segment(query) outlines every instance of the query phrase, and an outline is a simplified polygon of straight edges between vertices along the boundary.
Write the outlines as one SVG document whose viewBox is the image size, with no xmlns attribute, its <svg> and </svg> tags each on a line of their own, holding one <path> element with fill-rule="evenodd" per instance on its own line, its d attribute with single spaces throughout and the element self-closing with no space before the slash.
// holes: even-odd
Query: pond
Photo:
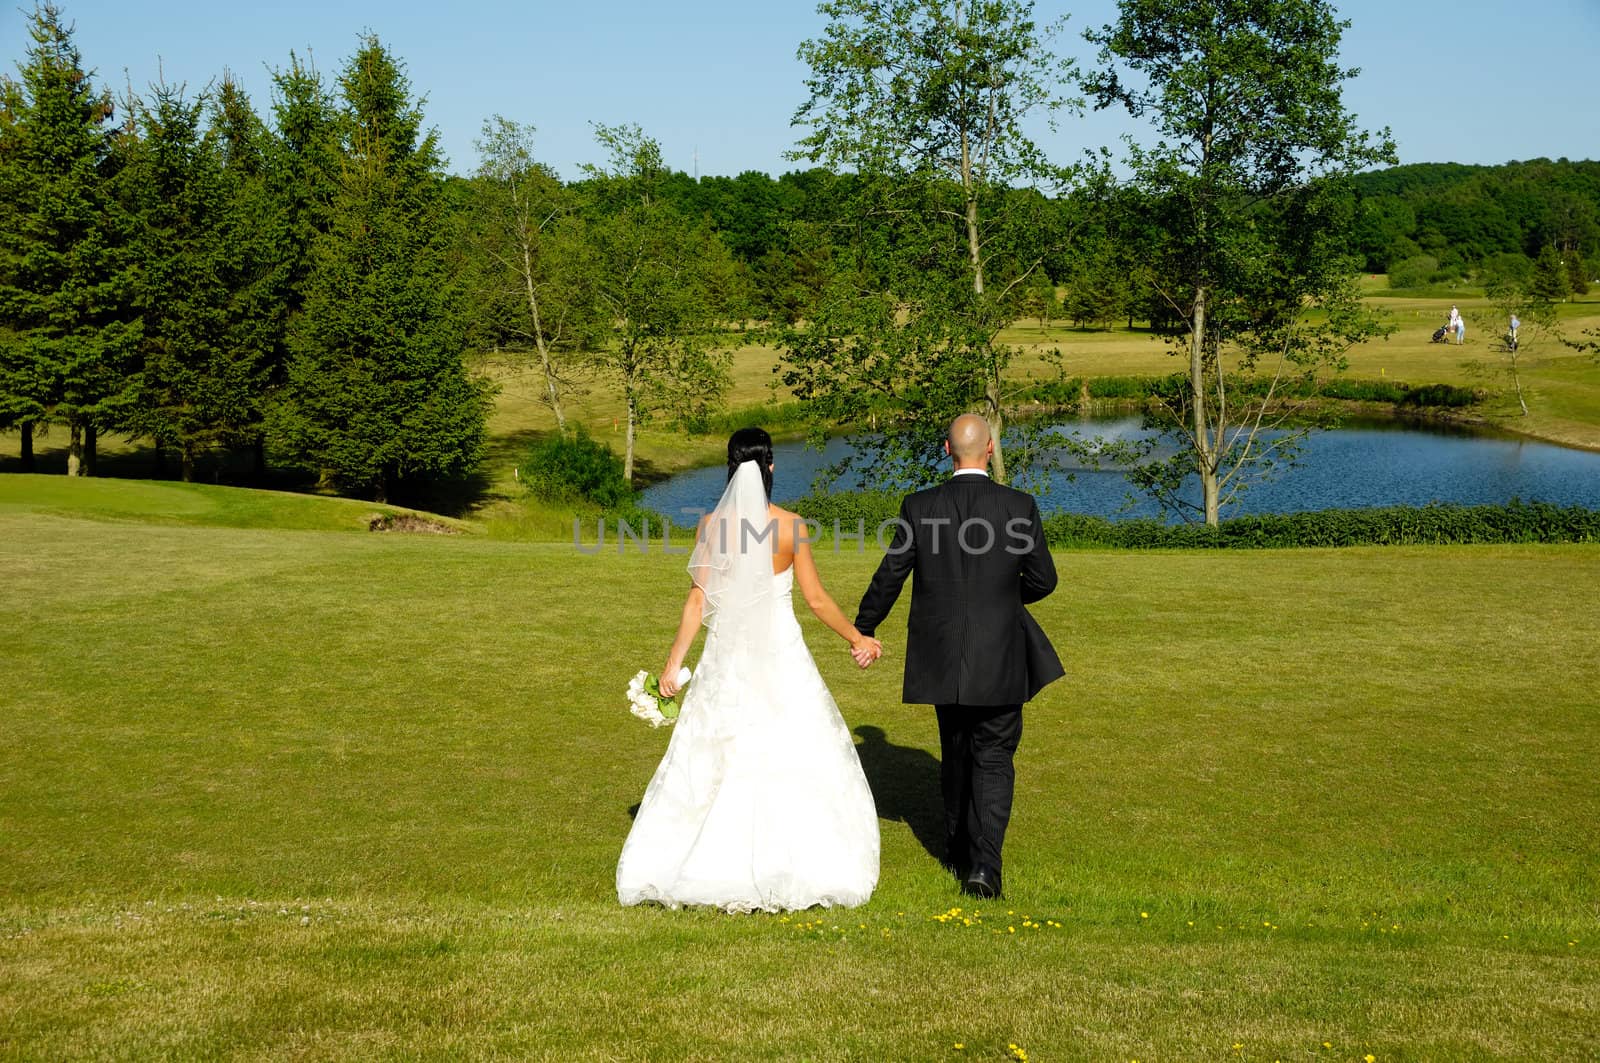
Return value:
<svg viewBox="0 0 1600 1063">
<path fill-rule="evenodd" d="M 1312 433 L 1297 467 L 1249 489 L 1227 515 L 1433 503 L 1490 504 L 1521 500 L 1600 508 L 1600 454 L 1460 427 L 1383 421 L 1346 424 L 1336 429 Z M 1044 512 L 1067 511 L 1116 519 L 1160 514 L 1155 503 L 1140 497 L 1129 507 L 1130 486 L 1119 471 L 1086 469 L 1062 452 L 1063 468 L 1038 495 Z M 820 452 L 797 442 L 776 445 L 774 499 L 781 504 L 807 494 L 818 471 L 852 451 L 845 438 L 832 438 Z M 720 495 L 726 476 L 721 466 L 687 471 L 644 490 L 645 505 L 673 516 L 710 507 Z M 1127 415 L 1107 418 L 1063 419 L 1053 426 L 1057 432 L 1126 439 L 1145 435 L 1140 417 Z M 857 486 L 847 479 L 840 487 Z"/>
</svg>

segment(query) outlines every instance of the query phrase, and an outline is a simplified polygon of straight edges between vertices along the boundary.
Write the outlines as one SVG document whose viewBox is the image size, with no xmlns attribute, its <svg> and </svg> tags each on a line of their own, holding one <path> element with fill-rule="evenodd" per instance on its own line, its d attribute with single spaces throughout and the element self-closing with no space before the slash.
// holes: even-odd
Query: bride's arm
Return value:
<svg viewBox="0 0 1600 1063">
<path fill-rule="evenodd" d="M 700 586 L 692 585 L 684 604 L 678 631 L 670 649 L 666 662 L 659 675 L 659 685 L 663 696 L 671 698 L 679 688 L 676 677 L 693 642 L 701 623 L 704 604 L 704 592 Z"/>
<path fill-rule="evenodd" d="M 842 612 L 823 587 L 817 570 L 809 543 L 801 536 L 795 543 L 794 569 L 796 581 L 807 604 L 817 618 L 850 643 L 853 651 L 867 647 L 881 654 L 881 644 L 874 638 L 863 635 Z"/>
</svg>

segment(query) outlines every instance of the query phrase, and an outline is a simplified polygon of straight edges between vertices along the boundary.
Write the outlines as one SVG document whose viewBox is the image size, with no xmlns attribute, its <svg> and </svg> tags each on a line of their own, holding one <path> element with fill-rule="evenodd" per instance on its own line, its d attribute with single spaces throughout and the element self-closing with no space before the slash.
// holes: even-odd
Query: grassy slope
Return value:
<svg viewBox="0 0 1600 1063">
<path fill-rule="evenodd" d="M 631 669 L 660 663 L 683 583 L 681 556 L 579 557 L 568 545 L 151 523 L 144 485 L 114 485 L 89 521 L 69 516 L 81 499 L 0 500 L 0 1029 L 0 1054 L 11 1056 L 529 1056 L 564 1059 L 787 1058 L 1001 1059 L 1014 1041 L 1034 1059 L 1592 1059 L 1600 1048 L 1600 958 L 1596 900 L 1600 810 L 1594 547 L 1062 555 L 1063 590 L 1036 609 L 1070 669 L 1028 712 L 1008 868 L 1011 897 L 972 926 L 934 919 L 961 901 L 919 839 L 935 835 L 936 739 L 928 711 L 898 704 L 898 661 L 862 675 L 814 623 L 807 634 L 861 746 L 883 818 L 883 877 L 867 909 L 789 919 L 617 909 L 611 891 L 615 857 L 665 738 L 627 717 L 619 693 Z M 845 552 L 819 561 L 840 601 L 854 600 L 876 557 Z M 349 525 L 264 512 L 232 523 Z M 228 523 L 227 490 L 188 489 Z M 887 628 L 896 652 L 903 608 Z"/>
</svg>

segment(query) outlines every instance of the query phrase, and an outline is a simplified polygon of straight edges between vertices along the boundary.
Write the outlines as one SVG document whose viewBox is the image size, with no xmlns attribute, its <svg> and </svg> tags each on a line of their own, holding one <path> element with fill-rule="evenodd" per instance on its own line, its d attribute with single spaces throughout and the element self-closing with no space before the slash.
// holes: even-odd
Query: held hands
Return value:
<svg viewBox="0 0 1600 1063">
<path fill-rule="evenodd" d="M 884 652 L 881 641 L 874 637 L 861 635 L 851 642 L 851 654 L 857 664 L 860 668 L 865 669 L 882 656 Z"/>
</svg>

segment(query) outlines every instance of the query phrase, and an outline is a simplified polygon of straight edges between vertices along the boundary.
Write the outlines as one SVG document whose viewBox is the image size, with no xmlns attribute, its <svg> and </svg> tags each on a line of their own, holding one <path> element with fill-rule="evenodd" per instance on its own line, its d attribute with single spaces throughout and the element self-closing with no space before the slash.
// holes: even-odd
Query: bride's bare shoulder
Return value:
<svg viewBox="0 0 1600 1063">
<path fill-rule="evenodd" d="M 786 554 L 794 552 L 797 540 L 802 537 L 797 534 L 797 529 L 805 519 L 798 514 L 775 504 L 768 503 L 768 519 L 777 530 L 777 552 Z"/>
</svg>

